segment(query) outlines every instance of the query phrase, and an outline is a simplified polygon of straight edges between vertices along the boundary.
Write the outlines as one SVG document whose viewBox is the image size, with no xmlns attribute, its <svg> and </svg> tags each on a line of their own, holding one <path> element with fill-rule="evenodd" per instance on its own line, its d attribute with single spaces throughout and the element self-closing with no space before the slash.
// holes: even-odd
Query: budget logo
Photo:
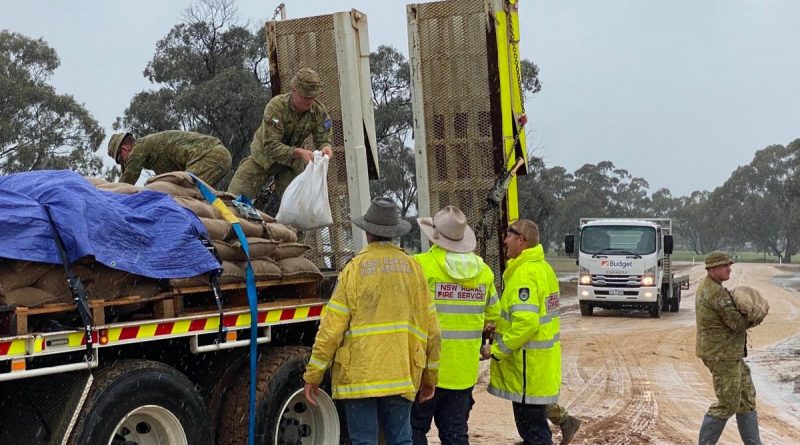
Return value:
<svg viewBox="0 0 800 445">
<path fill-rule="evenodd" d="M 602 267 L 607 267 L 609 263 L 609 260 L 602 260 L 601 259 L 600 264 Z"/>
</svg>

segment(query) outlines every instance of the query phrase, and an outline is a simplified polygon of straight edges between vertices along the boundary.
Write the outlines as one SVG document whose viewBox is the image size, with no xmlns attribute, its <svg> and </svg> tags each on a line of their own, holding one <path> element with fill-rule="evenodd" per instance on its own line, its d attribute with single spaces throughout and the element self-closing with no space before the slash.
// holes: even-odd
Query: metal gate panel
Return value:
<svg viewBox="0 0 800 445">
<path fill-rule="evenodd" d="M 447 205 L 456 205 L 464 211 L 471 226 L 475 228 L 478 223 L 488 195 L 501 171 L 517 157 L 513 137 L 510 145 L 508 131 L 503 132 L 504 123 L 514 112 L 501 110 L 502 96 L 511 94 L 508 84 L 517 81 L 502 79 L 506 89 L 501 88 L 501 76 L 508 76 L 506 54 L 498 49 L 498 35 L 495 28 L 497 11 L 505 17 L 503 2 L 476 0 L 451 0 L 407 5 L 415 142 L 420 216 L 428 216 Z M 501 257 L 503 232 L 507 221 L 499 216 L 491 221 L 484 260 L 495 271 L 498 281 L 504 264 Z M 427 247 L 427 240 L 423 239 L 423 248 Z"/>
<path fill-rule="evenodd" d="M 366 22 L 367 16 L 355 10 L 335 14 L 267 22 L 267 40 L 273 96 L 291 91 L 290 82 L 297 70 L 304 67 L 313 68 L 320 76 L 323 86 L 319 99 L 325 106 L 332 122 L 334 158 L 329 165 L 328 178 L 329 197 L 334 223 L 329 227 L 303 233 L 303 241 L 313 247 L 307 255 L 319 268 L 338 270 L 366 243 L 362 231 L 354 232 L 350 214 L 362 215 L 369 204 L 369 174 L 377 175 L 376 148 L 369 82 L 369 52 Z M 310 136 L 305 142 L 306 148 L 313 148 L 313 142 Z"/>
</svg>

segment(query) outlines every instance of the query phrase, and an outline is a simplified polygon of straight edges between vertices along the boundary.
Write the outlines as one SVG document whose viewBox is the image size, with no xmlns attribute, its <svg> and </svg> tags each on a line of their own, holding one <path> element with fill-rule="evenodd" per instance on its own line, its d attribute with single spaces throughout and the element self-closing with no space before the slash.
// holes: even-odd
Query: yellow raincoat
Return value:
<svg viewBox="0 0 800 445">
<path fill-rule="evenodd" d="M 398 247 L 388 242 L 372 242 L 347 264 L 340 275 L 338 284 L 324 312 L 304 378 L 306 383 L 319 384 L 332 362 L 332 392 L 334 398 L 350 399 L 399 395 L 413 401 L 422 381 L 432 385 L 437 384 L 440 347 L 439 328 L 433 301 L 427 290 L 425 278 L 418 264 Z"/>
</svg>

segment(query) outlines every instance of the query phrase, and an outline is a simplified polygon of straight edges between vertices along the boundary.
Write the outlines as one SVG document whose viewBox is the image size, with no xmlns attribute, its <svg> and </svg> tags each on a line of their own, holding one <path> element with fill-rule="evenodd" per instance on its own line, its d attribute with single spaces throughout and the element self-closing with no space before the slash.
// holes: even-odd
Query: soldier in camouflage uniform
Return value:
<svg viewBox="0 0 800 445">
<path fill-rule="evenodd" d="M 699 434 L 699 444 L 704 445 L 712 445 L 717 443 L 728 419 L 735 414 L 739 431 L 744 444 L 749 445 L 761 445 L 755 405 L 756 392 L 751 377 L 749 368 L 742 358 L 746 356 L 746 330 L 751 326 L 746 316 L 737 310 L 730 292 L 721 284 L 730 278 L 732 260 L 728 254 L 718 251 L 713 251 L 705 258 L 705 266 L 708 274 L 698 287 L 696 293 L 696 322 L 697 326 L 696 353 L 710 371 L 717 400 L 709 409 L 703 420 Z"/>
<path fill-rule="evenodd" d="M 176 130 L 170 130 L 152 134 L 136 140 L 131 133 L 119 133 L 112 135 L 108 145 L 108 153 L 122 168 L 123 173 L 120 182 L 135 184 L 143 169 L 153 170 L 157 174 L 175 171 L 184 171 L 191 172 L 213 187 L 230 171 L 232 161 L 230 152 L 217 138 L 199 133 Z"/>
<path fill-rule="evenodd" d="M 312 151 L 302 148 L 304 141 L 308 136 L 312 136 L 315 147 L 331 158 L 331 121 L 323 104 L 316 100 L 319 95 L 322 84 L 318 74 L 309 68 L 302 68 L 296 73 L 291 82 L 291 92 L 273 97 L 266 106 L 261 124 L 253 137 L 250 155 L 242 160 L 231 181 L 228 191 L 236 195 L 243 195 L 254 199 L 258 193 L 271 177 L 275 177 L 275 193 L 280 197 L 288 185 L 296 176 L 304 170 L 306 164 L 313 159 Z"/>
</svg>

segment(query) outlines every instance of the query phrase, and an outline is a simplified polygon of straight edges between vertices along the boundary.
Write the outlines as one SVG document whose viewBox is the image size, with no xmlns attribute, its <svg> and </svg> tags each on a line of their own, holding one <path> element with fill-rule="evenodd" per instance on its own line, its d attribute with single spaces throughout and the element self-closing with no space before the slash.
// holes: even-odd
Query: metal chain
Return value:
<svg viewBox="0 0 800 445">
<path fill-rule="evenodd" d="M 514 33 L 513 20 L 510 19 L 510 13 L 507 21 L 507 25 L 512 47 L 513 61 L 516 72 L 517 81 L 519 86 L 520 100 L 522 114 L 525 115 L 525 111 L 524 96 L 522 92 L 521 66 L 520 64 L 518 46 L 519 42 Z M 508 2 L 510 9 L 513 9 L 513 5 L 509 2 Z"/>
<path fill-rule="evenodd" d="M 281 9 L 285 7 L 285 5 L 284 3 L 280 3 L 276 8 L 273 15 L 271 20 L 274 21 L 275 21 L 278 16 L 281 12 Z"/>
</svg>

